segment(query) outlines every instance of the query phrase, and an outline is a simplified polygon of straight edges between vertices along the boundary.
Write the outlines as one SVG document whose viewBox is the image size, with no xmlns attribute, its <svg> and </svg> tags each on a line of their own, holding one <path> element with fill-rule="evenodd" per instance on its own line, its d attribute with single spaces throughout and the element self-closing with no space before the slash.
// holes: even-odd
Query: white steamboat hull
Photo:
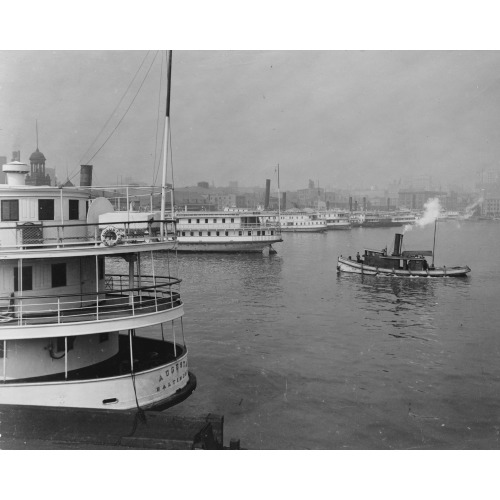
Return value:
<svg viewBox="0 0 500 500">
<path fill-rule="evenodd" d="M 137 404 L 144 409 L 170 406 L 185 398 L 194 390 L 195 379 L 191 380 L 188 370 L 187 353 L 175 361 L 135 374 L 133 379 L 131 373 L 108 378 L 68 381 L 0 384 L 0 405 L 27 405 L 122 410 L 137 408 Z"/>
<path fill-rule="evenodd" d="M 327 228 L 326 229 L 326 225 L 324 226 L 314 226 L 308 227 L 302 226 L 298 226 L 282 227 L 281 230 L 283 232 L 325 232 Z"/>
<path fill-rule="evenodd" d="M 258 253 L 269 247 L 274 243 L 281 242 L 283 239 L 275 239 L 268 241 L 223 241 L 213 242 L 187 241 L 179 238 L 177 249 L 180 252 L 245 252 Z"/>
<path fill-rule="evenodd" d="M 366 275 L 380 276 L 397 277 L 459 277 L 464 276 L 472 270 L 467 266 L 443 267 L 432 269 L 417 271 L 398 269 L 393 269 L 369 266 L 361 263 L 340 257 L 338 259 L 337 270 L 340 272 L 345 272 Z"/>
</svg>

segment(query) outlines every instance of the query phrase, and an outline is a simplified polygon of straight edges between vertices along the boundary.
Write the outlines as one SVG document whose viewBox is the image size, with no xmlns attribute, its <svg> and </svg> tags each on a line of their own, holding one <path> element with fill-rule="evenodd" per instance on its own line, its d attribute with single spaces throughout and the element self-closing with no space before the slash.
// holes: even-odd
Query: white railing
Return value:
<svg viewBox="0 0 500 500">
<path fill-rule="evenodd" d="M 87 322 L 137 316 L 171 309 L 182 305 L 179 287 L 181 280 L 173 277 L 155 276 L 135 276 L 131 287 L 128 275 L 110 274 L 105 276 L 105 289 L 94 293 L 24 296 L 16 296 L 0 297 L 0 327 L 10 327 L 14 324 L 20 325 L 33 324 L 42 324 L 46 325 L 76 322 Z"/>
<path fill-rule="evenodd" d="M 0 248 L 0 253 L 4 251 L 38 249 L 42 249 L 95 246 L 105 246 L 100 236 L 103 230 L 111 226 L 120 231 L 121 235 L 119 245 L 166 241 L 173 242 L 176 238 L 176 220 L 166 219 L 147 222 L 129 221 L 117 221 L 109 224 L 101 223 L 96 224 L 80 223 L 71 223 L 55 224 L 51 222 L 26 223 L 18 222 L 8 227 L 0 227 L 0 240 L 2 244 Z M 163 225 L 164 231 L 160 231 Z"/>
</svg>

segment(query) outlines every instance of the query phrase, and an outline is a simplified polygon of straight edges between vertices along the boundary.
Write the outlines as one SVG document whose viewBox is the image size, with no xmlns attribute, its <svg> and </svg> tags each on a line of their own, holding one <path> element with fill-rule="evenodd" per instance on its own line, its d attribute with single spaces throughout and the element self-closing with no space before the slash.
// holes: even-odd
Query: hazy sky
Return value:
<svg viewBox="0 0 500 500">
<path fill-rule="evenodd" d="M 458 184 L 471 182 L 480 168 L 498 168 L 500 153 L 500 51 L 174 51 L 171 95 L 172 155 L 177 188 L 205 181 L 221 186 L 237 180 L 240 185 L 263 186 L 268 177 L 276 188 L 274 166 L 280 163 L 281 190 L 293 190 L 306 187 L 309 179 L 331 188 L 353 185 L 385 185 L 391 180 L 414 174 L 429 174 L 445 183 L 453 179 Z M 73 173 L 97 151 L 130 106 L 118 129 L 93 159 L 96 184 L 115 182 L 118 176 L 129 176 L 152 184 L 162 135 L 156 132 L 159 106 L 161 128 L 164 120 L 165 84 L 160 90 L 160 69 L 164 52 L 129 51 L 0 51 L 0 154 L 10 158 L 12 150 L 19 149 L 24 162 L 36 148 L 35 123 L 38 119 L 40 151 L 46 155 L 48 167 L 56 167 L 59 179 Z M 95 144 L 90 147 L 124 94 L 144 59 L 143 65 L 113 117 Z M 131 103 L 150 65 L 151 69 L 135 101 Z"/>
</svg>

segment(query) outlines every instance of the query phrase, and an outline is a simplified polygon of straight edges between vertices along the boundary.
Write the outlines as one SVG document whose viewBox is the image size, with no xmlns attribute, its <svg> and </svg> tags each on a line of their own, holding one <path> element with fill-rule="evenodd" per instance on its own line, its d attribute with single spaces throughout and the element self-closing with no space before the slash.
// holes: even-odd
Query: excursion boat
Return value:
<svg viewBox="0 0 500 500">
<path fill-rule="evenodd" d="M 327 230 L 349 230 L 352 228 L 348 212 L 342 211 L 329 211 L 325 212 L 319 212 L 319 219 L 325 220 L 327 226 Z"/>
<path fill-rule="evenodd" d="M 0 405 L 25 405 L 102 410 L 165 409 L 184 400 L 196 388 L 196 378 L 188 369 L 188 352 L 184 340 L 182 317 L 184 313 L 179 278 L 170 275 L 170 266 L 163 264 L 176 245 L 176 222 L 172 212 L 167 217 L 165 207 L 167 195 L 173 208 L 173 192 L 166 183 L 166 165 L 167 153 L 163 155 L 163 181 L 160 187 L 92 187 L 92 165 L 82 165 L 79 188 L 69 183 L 59 187 L 48 186 L 45 174 L 45 157 L 38 152 L 30 157 L 31 166 L 16 160 L 2 166 L 6 181 L 0 187 Z M 161 196 L 161 215 L 131 210 L 135 207 L 154 207 L 154 196 Z M 167 101 L 164 145 L 168 143 L 169 119 L 169 99 Z M 124 211 L 115 211 L 117 192 L 126 203 Z M 170 65 L 167 83 L 170 90 Z"/>
<path fill-rule="evenodd" d="M 196 379 L 188 370 L 187 347 L 176 339 L 176 331 L 182 331 L 183 302 L 179 291 L 180 279 L 157 271 L 161 252 L 175 249 L 175 219 L 131 222 L 124 216 L 119 227 L 99 223 L 102 216 L 113 208 L 108 199 L 97 195 L 93 187 L 58 187 L 25 185 L 24 179 L 31 167 L 15 160 L 2 167 L 7 183 L 0 186 L 0 361 L 3 365 L 0 379 L 0 405 L 31 405 L 123 410 L 139 407 L 143 409 L 162 409 L 182 401 L 195 389 Z M 100 196 L 106 188 L 98 188 Z"/>
<path fill-rule="evenodd" d="M 279 215 L 275 215 L 270 219 L 273 221 L 279 222 L 282 232 L 325 232 L 327 228 L 326 221 L 321 219 L 317 213 L 301 212 L 298 211 L 294 212 L 283 212 Z"/>
<path fill-rule="evenodd" d="M 272 245 L 283 241 L 279 224 L 274 219 L 274 214 L 268 214 L 258 211 L 235 211 L 230 210 L 224 211 L 176 212 L 177 226 L 177 250 L 181 252 L 264 252 L 276 253 Z"/>
<path fill-rule="evenodd" d="M 434 267 L 434 251 L 426 250 L 414 250 L 402 251 L 403 234 L 395 234 L 394 252 L 389 256 L 386 249 L 380 250 L 374 250 L 366 249 L 363 256 L 357 255 L 355 259 L 350 256 L 347 258 L 342 256 L 338 257 L 337 268 L 338 272 L 344 272 L 355 273 L 365 275 L 385 276 L 408 277 L 462 277 L 467 275 L 471 270 L 468 266 L 438 267 Z M 425 256 L 433 256 L 432 264 L 428 264 Z"/>
<path fill-rule="evenodd" d="M 412 213 L 400 212 L 402 213 L 398 213 L 391 216 L 391 220 L 392 226 L 399 226 L 412 225 L 416 223 L 418 219 L 416 215 Z"/>
</svg>

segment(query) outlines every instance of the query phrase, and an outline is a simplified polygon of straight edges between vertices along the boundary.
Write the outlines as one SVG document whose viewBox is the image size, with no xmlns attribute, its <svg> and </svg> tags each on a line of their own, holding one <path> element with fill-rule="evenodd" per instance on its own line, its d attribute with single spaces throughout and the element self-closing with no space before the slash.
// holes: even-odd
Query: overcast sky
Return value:
<svg viewBox="0 0 500 500">
<path fill-rule="evenodd" d="M 171 107 L 172 147 L 175 185 L 181 187 L 207 181 L 221 187 L 238 180 L 239 185 L 264 186 L 268 177 L 276 188 L 275 165 L 280 164 L 281 190 L 305 188 L 310 178 L 324 187 L 386 185 L 389 181 L 413 174 L 431 175 L 442 182 L 471 183 L 479 169 L 498 168 L 500 153 L 500 52 L 493 51 L 173 51 Z M 165 65 L 163 69 L 164 83 L 160 88 L 161 63 L 165 52 L 129 51 L 0 51 L 0 154 L 10 158 L 12 150 L 20 149 L 22 162 L 36 149 L 35 120 L 39 120 L 39 148 L 47 158 L 47 166 L 56 168 L 59 179 L 75 172 L 81 162 L 94 164 L 95 183 L 114 183 L 121 175 L 152 184 L 162 135 L 157 135 L 158 111 L 162 130 L 165 101 Z M 90 160 L 121 119 L 119 126 L 100 151 Z M 143 86 L 131 103 L 148 70 Z M 104 131 L 98 134 L 112 115 Z"/>
</svg>

